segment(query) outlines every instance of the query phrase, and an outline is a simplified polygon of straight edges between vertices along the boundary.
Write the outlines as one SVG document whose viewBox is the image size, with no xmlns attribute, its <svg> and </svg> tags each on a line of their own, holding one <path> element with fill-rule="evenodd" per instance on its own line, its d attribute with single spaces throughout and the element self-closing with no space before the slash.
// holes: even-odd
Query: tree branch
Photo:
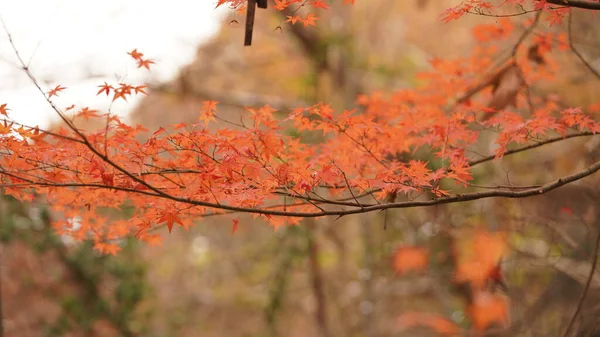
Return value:
<svg viewBox="0 0 600 337">
<path fill-rule="evenodd" d="M 600 10 L 600 2 L 594 2 L 582 0 L 548 0 L 545 2 L 552 4 L 565 6 L 570 7 L 586 9 L 593 10 Z"/>
<path fill-rule="evenodd" d="M 128 190 L 134 194 L 144 194 L 173 201 L 191 205 L 246 213 L 277 216 L 283 216 L 303 218 L 312 218 L 326 216 L 341 216 L 364 213 L 381 210 L 389 209 L 423 207 L 438 205 L 471 201 L 489 198 L 523 198 L 547 193 L 553 190 L 591 175 L 600 170 L 600 160 L 585 169 L 558 179 L 547 183 L 538 188 L 533 188 L 516 191 L 502 190 L 457 194 L 452 196 L 419 201 L 405 201 L 392 203 L 372 205 L 350 210 L 323 210 L 316 212 L 295 212 L 283 210 L 270 210 L 266 208 L 252 208 L 219 204 L 175 196 L 158 190 L 157 195 L 150 192 L 137 190 Z M 52 186 L 52 184 L 46 183 L 39 183 L 33 182 L 33 185 L 48 186 Z M 115 186 L 106 186 L 98 185 L 97 187 L 108 189 L 115 189 Z M 75 184 L 68 184 L 72 186 Z"/>
</svg>

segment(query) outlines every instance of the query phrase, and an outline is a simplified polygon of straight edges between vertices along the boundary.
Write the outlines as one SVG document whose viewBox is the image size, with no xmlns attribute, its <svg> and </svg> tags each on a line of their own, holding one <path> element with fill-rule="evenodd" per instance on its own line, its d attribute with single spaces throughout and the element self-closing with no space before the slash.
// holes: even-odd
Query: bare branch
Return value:
<svg viewBox="0 0 600 337">
<path fill-rule="evenodd" d="M 577 317 L 581 311 L 583 305 L 591 284 L 594 278 L 598 260 L 598 256 L 600 252 L 600 230 L 596 239 L 594 253 L 591 264 L 591 268 L 588 275 L 585 286 L 580 299 L 578 303 L 575 311 L 562 337 L 567 337 L 575 322 Z"/>
<path fill-rule="evenodd" d="M 581 0 L 546 0 L 547 3 L 565 6 L 570 7 L 586 9 L 593 10 L 600 10 L 600 2 L 596 2 Z"/>
</svg>

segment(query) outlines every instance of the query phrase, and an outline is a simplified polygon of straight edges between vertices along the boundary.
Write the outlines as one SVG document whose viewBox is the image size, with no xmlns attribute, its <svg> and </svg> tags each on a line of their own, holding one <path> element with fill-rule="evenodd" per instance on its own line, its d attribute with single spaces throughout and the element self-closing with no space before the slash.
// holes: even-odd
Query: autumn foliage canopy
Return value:
<svg viewBox="0 0 600 337">
<path fill-rule="evenodd" d="M 468 54 L 456 59 L 431 58 L 429 70 L 418 75 L 420 86 L 389 93 L 371 92 L 358 95 L 353 108 L 340 111 L 325 101 L 280 112 L 270 106 L 246 107 L 246 120 L 227 120 L 219 116 L 219 101 L 205 100 L 194 124 L 167 125 L 156 130 L 126 124 L 116 115 L 82 106 L 57 106 L 52 99 L 70 93 L 66 87 L 45 88 L 33 80 L 64 124 L 53 131 L 14 122 L 10 117 L 23 112 L 10 110 L 11 102 L 0 102 L 0 113 L 5 117 L 0 126 L 0 178 L 4 193 L 20 200 L 47 203 L 57 215 L 53 228 L 78 240 L 93 239 L 99 252 L 116 254 L 120 249 L 118 239 L 132 235 L 149 244 L 160 243 L 158 228 L 188 227 L 208 215 L 249 213 L 275 227 L 299 224 L 302 218 L 343 217 L 347 215 L 392 209 L 462 202 L 486 198 L 521 198 L 542 194 L 595 173 L 600 169 L 600 162 L 558 179 L 524 186 L 492 186 L 483 190 L 473 183 L 473 169 L 478 165 L 569 138 L 590 136 L 600 131 L 600 124 L 588 115 L 599 110 L 600 104 L 583 107 L 565 106 L 558 95 L 536 94 L 531 88 L 556 81 L 561 75 L 561 55 L 573 52 L 568 33 L 555 27 L 567 26 L 573 7 L 599 9 L 599 1 L 505 0 L 500 5 L 480 0 L 466 0 L 442 13 L 439 19 L 449 24 L 465 15 L 490 15 L 489 22 L 472 27 L 477 44 Z M 506 303 L 495 294 L 483 290 L 507 248 L 503 235 L 477 232 L 465 243 L 455 243 L 456 282 L 472 284 L 470 309 L 473 326 L 483 331 L 495 322 L 507 322 Z M 276 1 L 268 10 L 289 12 L 287 25 L 318 26 L 319 13 L 330 8 L 325 1 Z M 395 269 L 402 274 L 424 269 L 430 257 L 424 249 L 404 246 L 394 258 Z M 97 94 L 113 101 L 149 93 L 143 83 L 103 83 L 99 83 Z M 426 323 L 445 334 L 456 334 L 458 328 L 447 320 L 431 315 L 404 316 L 404 326 Z M 136 49 L 127 53 L 142 71 L 152 70 L 153 58 Z M 495 135 L 489 154 L 474 154 L 471 150 L 491 130 Z M 126 206 L 135 210 L 125 218 L 109 219 L 105 211 Z M 105 126 L 96 131 L 77 128 L 79 121 L 96 118 Z M 218 4 L 244 9 L 246 0 L 220 0 Z M 299 134 L 317 134 L 323 141 L 306 143 Z M 501 55 L 498 43 L 512 43 L 510 53 Z M 548 28 L 544 34 L 532 33 L 534 26 Z M 465 245 L 478 252 L 482 254 L 465 254 Z M 244 226 L 234 217 L 232 226 Z M 355 1 L 343 0 L 349 6 Z"/>
</svg>

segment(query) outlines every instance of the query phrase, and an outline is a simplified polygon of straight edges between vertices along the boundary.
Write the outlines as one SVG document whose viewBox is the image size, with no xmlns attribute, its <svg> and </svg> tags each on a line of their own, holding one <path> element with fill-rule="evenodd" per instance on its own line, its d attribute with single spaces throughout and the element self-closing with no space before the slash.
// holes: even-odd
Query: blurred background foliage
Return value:
<svg viewBox="0 0 600 337">
<path fill-rule="evenodd" d="M 547 195 L 523 200 L 490 200 L 422 209 L 396 210 L 334 219 L 304 220 L 301 225 L 276 229 L 241 215 L 239 229 L 232 235 L 231 216 L 203 218 L 189 232 L 179 228 L 165 237 L 161 247 L 145 247 L 128 240 L 117 257 L 97 255 L 89 243 L 75 244 L 66 237 L 55 237 L 49 224 L 51 216 L 41 206 L 23 205 L 5 198 L 0 205 L 3 328 L 6 336 L 273 336 L 426 336 L 435 334 L 427 329 L 398 332 L 397 317 L 411 311 L 437 312 L 468 328 L 464 304 L 450 285 L 451 271 L 445 261 L 451 245 L 443 232 L 472 228 L 510 231 L 513 251 L 503 262 L 516 330 L 507 335 L 548 336 L 562 329 L 580 295 L 583 284 L 552 264 L 561 257 L 588 262 L 594 236 L 600 226 L 598 178 L 590 178 Z M 152 130 L 182 122 L 193 123 L 203 100 L 220 100 L 219 117 L 230 120 L 244 119 L 244 108 L 270 104 L 284 115 L 296 106 L 324 100 L 338 110 L 351 107 L 357 94 L 378 91 L 385 93 L 419 84 L 414 74 L 429 67 L 430 58 L 462 56 L 475 42 L 471 36 L 472 25 L 496 19 L 472 15 L 452 24 L 442 24 L 438 15 L 457 1 L 443 0 L 367 1 L 351 6 L 332 5 L 315 28 L 289 27 L 282 16 L 272 11 L 257 11 L 254 44 L 250 49 L 242 45 L 244 18 L 231 12 L 218 35 L 198 48 L 195 61 L 184 67 L 172 82 L 153 84 L 151 92 L 132 113 L 131 120 Z M 476 179 L 542 182 L 584 167 L 592 160 L 598 160 L 597 138 L 571 140 L 487 164 L 476 169 Z M 595 79 L 574 59 L 566 59 L 561 81 L 541 90 L 556 90 L 572 106 L 586 106 L 597 100 Z M 421 245 L 432 251 L 428 273 L 398 278 L 392 267 L 393 252 L 402 245 Z M 576 11 L 576 43 L 596 66 L 600 60 L 598 17 Z M 598 326 L 596 300 L 588 300 L 578 325 L 578 333 L 590 332 Z M 597 299 L 600 289 L 593 287 L 589 296 Z M 319 141 L 318 137 L 307 134 L 304 141 Z M 524 247 L 542 247 L 526 253 Z"/>
</svg>

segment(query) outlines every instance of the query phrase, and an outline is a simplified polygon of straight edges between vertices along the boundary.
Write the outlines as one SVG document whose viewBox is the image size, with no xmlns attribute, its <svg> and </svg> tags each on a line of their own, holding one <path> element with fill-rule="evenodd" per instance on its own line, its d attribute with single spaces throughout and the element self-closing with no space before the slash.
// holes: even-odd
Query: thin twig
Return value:
<svg viewBox="0 0 600 337">
<path fill-rule="evenodd" d="M 589 70 L 594 74 L 596 78 L 600 79 L 600 74 L 583 56 L 579 51 L 575 48 L 572 35 L 572 22 L 573 12 L 571 12 L 570 14 L 569 12 L 568 27 L 568 36 L 569 46 L 570 48 L 573 52 L 588 69 Z"/>
<path fill-rule="evenodd" d="M 593 258 L 592 257 L 591 267 L 583 292 L 580 298 L 575 311 L 562 337 L 567 337 L 574 325 L 577 318 L 581 311 L 591 284 L 594 276 L 597 265 L 598 260 L 598 256 L 600 253 L 600 230 L 596 239 Z"/>
</svg>

